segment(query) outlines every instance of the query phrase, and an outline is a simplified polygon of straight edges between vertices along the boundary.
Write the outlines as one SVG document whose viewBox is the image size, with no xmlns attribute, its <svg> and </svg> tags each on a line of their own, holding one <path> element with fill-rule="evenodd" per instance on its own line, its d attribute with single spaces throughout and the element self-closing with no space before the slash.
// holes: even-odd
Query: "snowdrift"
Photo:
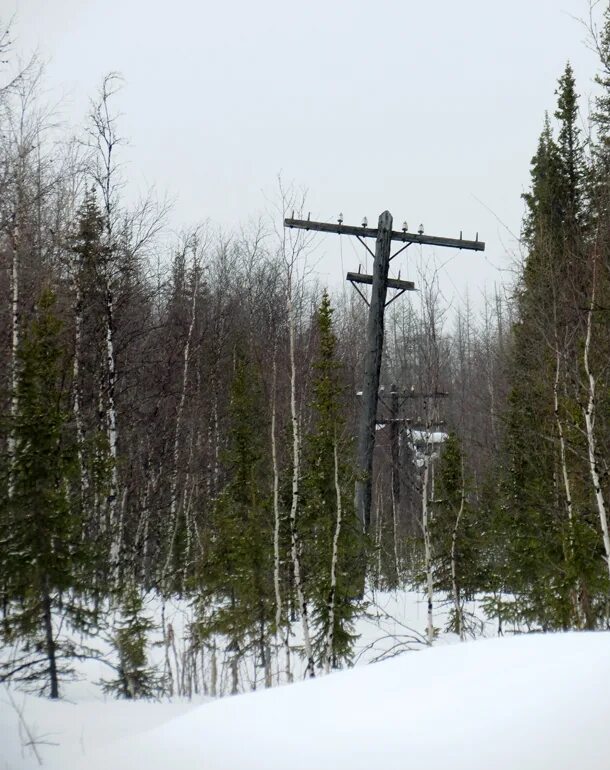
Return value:
<svg viewBox="0 0 610 770">
<path fill-rule="evenodd" d="M 55 770 L 308 770 L 406 770 L 424 767 L 428 770 L 604 770 L 610 769 L 610 633 L 574 633 L 553 635 L 534 635 L 488 640 L 409 653 L 392 660 L 285 687 L 216 701 L 199 707 L 148 732 L 141 733 L 86 756 L 73 756 Z"/>
</svg>

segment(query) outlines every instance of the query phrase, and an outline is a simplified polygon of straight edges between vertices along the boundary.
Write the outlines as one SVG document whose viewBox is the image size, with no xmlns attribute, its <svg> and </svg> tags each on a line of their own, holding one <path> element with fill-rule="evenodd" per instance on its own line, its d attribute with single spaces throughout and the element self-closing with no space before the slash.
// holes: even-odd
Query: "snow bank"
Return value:
<svg viewBox="0 0 610 770">
<path fill-rule="evenodd" d="M 148 732 L 136 734 L 107 748 L 67 759 L 56 770 L 298 770 L 406 770 L 424 767 L 430 770 L 606 770 L 610 767 L 610 633 L 538 635 L 488 640 L 409 653 L 398 658 L 336 674 L 326 678 L 222 700 L 199 707 Z"/>
<path fill-rule="evenodd" d="M 48 766 L 69 770 L 83 765 L 83 759 L 110 742 L 152 729 L 197 707 L 204 699 L 192 702 L 177 698 L 171 703 L 117 701 L 109 698 L 77 702 L 62 701 L 56 702 L 0 687 L 0 770 L 33 770 L 39 767 L 38 754 L 44 768 Z"/>
</svg>

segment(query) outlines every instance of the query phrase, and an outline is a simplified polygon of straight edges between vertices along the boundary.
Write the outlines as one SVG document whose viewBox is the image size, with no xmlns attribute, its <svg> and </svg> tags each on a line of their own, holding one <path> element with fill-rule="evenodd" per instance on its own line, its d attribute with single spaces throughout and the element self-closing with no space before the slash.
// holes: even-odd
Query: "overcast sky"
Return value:
<svg viewBox="0 0 610 770">
<path fill-rule="evenodd" d="M 176 200 L 171 222 L 177 227 L 207 219 L 230 229 L 263 212 L 275 194 L 277 174 L 308 190 L 308 208 L 315 219 L 334 220 L 341 210 L 348 224 L 359 224 L 365 214 L 371 224 L 386 207 L 399 226 L 406 217 L 412 231 L 422 222 L 430 235 L 474 237 L 476 231 L 488 245 L 485 255 L 425 249 L 401 262 L 402 277 L 413 277 L 416 259 L 435 260 L 442 267 L 442 288 L 449 301 L 468 295 L 476 303 L 484 285 L 494 287 L 518 246 L 496 217 L 518 234 L 523 209 L 520 195 L 528 184 L 530 163 L 546 110 L 553 111 L 555 84 L 569 57 L 574 67 L 585 112 L 595 70 L 595 58 L 584 44 L 585 33 L 575 18 L 587 15 L 588 0 L 306 0 L 296 3 L 289 0 L 172 0 L 0 0 L 0 15 L 4 20 L 14 14 L 15 50 L 24 56 L 36 48 L 48 63 L 46 82 L 53 95 L 63 95 L 64 114 L 71 123 L 81 123 L 89 99 L 108 71 L 119 71 L 126 82 L 119 100 L 122 133 L 131 141 L 124 154 L 130 176 L 143 188 L 152 184 Z M 322 281 L 337 285 L 342 270 L 355 269 L 364 256 L 358 243 L 332 235 L 319 237 L 317 271 Z"/>
</svg>

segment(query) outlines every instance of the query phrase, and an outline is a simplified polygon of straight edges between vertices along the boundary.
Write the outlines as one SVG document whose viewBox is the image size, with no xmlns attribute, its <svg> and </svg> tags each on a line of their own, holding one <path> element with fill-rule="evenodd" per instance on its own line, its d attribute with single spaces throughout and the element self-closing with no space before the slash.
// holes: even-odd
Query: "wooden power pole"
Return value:
<svg viewBox="0 0 610 770">
<path fill-rule="evenodd" d="M 417 233 L 409 233 L 405 222 L 402 231 L 393 231 L 393 218 L 389 211 L 384 211 L 379 217 L 377 228 L 369 228 L 365 219 L 361 227 L 343 225 L 343 218 L 340 214 L 338 224 L 288 218 L 284 222 L 285 227 L 356 236 L 373 257 L 373 274 L 348 273 L 347 278 L 355 287 L 369 306 L 361 413 L 358 436 L 357 454 L 358 478 L 356 482 L 355 499 L 356 510 L 364 531 L 368 531 L 370 523 L 373 457 L 379 386 L 384 334 L 384 310 L 387 305 L 406 291 L 412 291 L 416 289 L 412 282 L 388 278 L 390 261 L 411 244 L 417 244 L 480 251 L 484 250 L 485 244 L 478 240 L 478 234 L 475 241 L 439 237 L 424 235 L 422 226 Z M 368 301 L 356 284 L 371 285 L 371 295 Z M 363 239 L 375 239 L 376 245 L 374 254 Z M 394 241 L 404 244 L 392 256 L 391 248 Z M 396 293 L 387 301 L 387 288 L 395 289 Z"/>
<path fill-rule="evenodd" d="M 396 506 L 400 504 L 401 492 L 400 465 L 400 430 L 405 426 L 417 429 L 417 422 L 411 418 L 401 417 L 400 412 L 402 407 L 407 400 L 422 399 L 435 399 L 449 396 L 447 392 L 437 390 L 429 393 L 417 392 L 414 387 L 400 390 L 396 384 L 392 384 L 389 392 L 380 390 L 379 399 L 389 412 L 389 418 L 378 417 L 375 424 L 380 427 L 389 426 L 390 432 L 391 472 L 393 501 Z"/>
</svg>

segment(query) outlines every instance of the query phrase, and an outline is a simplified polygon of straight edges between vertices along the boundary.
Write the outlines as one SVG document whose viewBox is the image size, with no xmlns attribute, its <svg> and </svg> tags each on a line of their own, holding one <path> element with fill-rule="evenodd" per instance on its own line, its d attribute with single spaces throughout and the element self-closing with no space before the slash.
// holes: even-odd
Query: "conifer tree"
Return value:
<svg viewBox="0 0 610 770">
<path fill-rule="evenodd" d="M 144 612 L 142 595 L 139 588 L 132 583 L 126 588 L 112 632 L 112 643 L 118 656 L 117 675 L 114 680 L 102 680 L 103 689 L 119 698 L 134 699 L 155 697 L 161 689 L 161 682 L 154 669 L 148 661 L 147 648 L 150 633 L 156 628 L 150 617 Z"/>
<path fill-rule="evenodd" d="M 35 316 L 25 331 L 20 352 L 20 367 L 18 381 L 18 407 L 14 428 L 15 440 L 14 487 L 11 499 L 4 500 L 1 512 L 5 554 L 5 592 L 9 599 L 8 611 L 2 626 L 7 640 L 19 643 L 22 653 L 21 678 L 27 681 L 46 679 L 50 698 L 59 698 L 60 676 L 66 672 L 65 661 L 73 652 L 72 646 L 58 638 L 59 612 L 64 623 L 83 630 L 92 619 L 78 599 L 85 593 L 91 561 L 91 546 L 82 539 L 82 523 L 73 493 L 73 485 L 77 476 L 75 437 L 70 422 L 68 393 L 66 383 L 67 358 L 61 323 L 55 313 L 55 298 L 51 290 L 45 290 L 38 301 Z"/>
<path fill-rule="evenodd" d="M 602 30 L 599 38 L 597 48 L 599 56 L 601 70 L 595 79 L 601 90 L 595 101 L 595 110 L 593 114 L 593 121 L 597 130 L 597 140 L 594 147 L 594 154 L 596 169 L 596 177 L 603 182 L 604 176 L 606 180 L 610 169 L 610 5 L 604 11 Z"/>
<path fill-rule="evenodd" d="M 547 625 L 547 588 L 552 596 L 558 593 L 557 581 L 561 574 L 563 528 L 556 510 L 555 451 L 550 438 L 553 434 L 552 387 L 553 356 L 545 341 L 553 311 L 553 295 L 549 288 L 555 273 L 555 262 L 562 251 L 562 230 L 565 213 L 563 202 L 564 181 L 561 171 L 561 154 L 547 117 L 531 167 L 531 191 L 524 196 L 527 206 L 524 228 L 524 236 L 528 251 L 518 298 L 518 317 L 514 327 L 511 363 L 511 391 L 508 399 L 504 448 L 506 473 L 503 485 L 504 516 L 500 517 L 506 554 L 503 560 L 504 568 L 510 572 L 511 588 L 517 596 L 520 610 L 526 620 Z"/>
<path fill-rule="evenodd" d="M 300 538 L 305 554 L 306 579 L 316 631 L 314 647 L 318 663 L 327 670 L 350 660 L 354 639 L 353 622 L 358 610 L 358 568 L 362 545 L 353 505 L 353 485 L 354 473 L 350 441 L 345 437 L 344 403 L 341 373 L 336 350 L 337 343 L 332 324 L 332 310 L 328 293 L 324 292 L 316 317 L 318 337 L 318 354 L 314 364 L 315 377 L 312 388 L 313 427 L 306 438 L 303 479 L 303 505 Z"/>
<path fill-rule="evenodd" d="M 103 347 L 103 328 L 101 321 L 100 271 L 108 258 L 108 248 L 103 244 L 104 220 L 93 191 L 87 189 L 83 203 L 79 210 L 77 224 L 71 245 L 72 260 L 73 316 L 74 329 L 72 379 L 72 408 L 76 430 L 81 502 L 86 518 L 85 526 L 88 536 L 104 540 L 108 548 L 110 540 L 107 499 L 110 492 L 109 484 L 112 468 L 107 432 L 100 422 L 99 398 L 105 387 L 100 372 L 104 372 Z"/>
<path fill-rule="evenodd" d="M 226 637 L 231 658 L 233 694 L 238 690 L 237 669 L 240 658 L 249 650 L 257 654 L 269 680 L 270 663 L 268 645 L 274 617 L 273 554 L 273 521 L 269 493 L 270 487 L 265 438 L 269 434 L 264 425 L 263 405 L 259 376 L 245 353 L 238 351 L 235 357 L 235 369 L 230 400 L 228 443 L 224 456 L 226 483 L 211 512 L 202 566 L 198 632 L 201 639 L 217 634 Z"/>
<path fill-rule="evenodd" d="M 586 201 L 588 173 L 586 157 L 578 126 L 578 106 L 573 73 L 569 63 L 559 81 L 556 117 L 559 124 L 558 140 L 554 139 L 548 117 L 532 165 L 532 186 L 525 198 L 527 207 L 523 233 L 528 252 L 518 297 L 517 320 L 512 332 L 511 387 L 507 406 L 505 439 L 504 512 L 501 516 L 505 549 L 501 564 L 519 600 L 514 606 L 528 622 L 539 623 L 545 628 L 579 626 L 592 624 L 590 595 L 598 581 L 590 558 L 591 536 L 588 494 L 583 484 L 585 466 L 579 408 L 580 348 L 582 337 L 582 307 L 585 303 L 587 278 Z"/>
<path fill-rule="evenodd" d="M 579 119 L 578 98 L 573 70 L 569 61 L 562 76 L 558 81 L 556 118 L 559 124 L 557 143 L 558 154 L 561 168 L 561 201 L 563 234 L 569 248 L 574 249 L 582 235 L 585 208 L 584 204 L 587 170 L 584 144 L 578 124 Z"/>
<path fill-rule="evenodd" d="M 456 434 L 451 433 L 444 443 L 441 456 L 436 469 L 435 498 L 431 529 L 435 590 L 446 592 L 452 599 L 449 628 L 464 639 L 466 629 L 463 605 L 465 600 L 470 599 L 485 586 L 481 551 L 482 539 L 478 530 L 479 526 L 470 498 L 469 484 L 465 474 L 463 457 L 460 442 Z"/>
</svg>

